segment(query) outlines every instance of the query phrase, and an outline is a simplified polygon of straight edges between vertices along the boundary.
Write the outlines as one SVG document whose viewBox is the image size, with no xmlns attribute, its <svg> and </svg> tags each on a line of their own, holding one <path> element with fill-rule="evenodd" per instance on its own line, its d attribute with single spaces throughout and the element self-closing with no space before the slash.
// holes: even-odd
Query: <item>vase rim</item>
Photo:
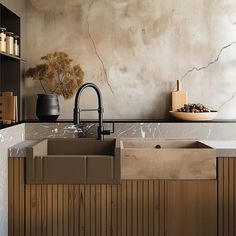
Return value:
<svg viewBox="0 0 236 236">
<path fill-rule="evenodd" d="M 36 94 L 39 96 L 59 96 L 56 94 Z"/>
</svg>

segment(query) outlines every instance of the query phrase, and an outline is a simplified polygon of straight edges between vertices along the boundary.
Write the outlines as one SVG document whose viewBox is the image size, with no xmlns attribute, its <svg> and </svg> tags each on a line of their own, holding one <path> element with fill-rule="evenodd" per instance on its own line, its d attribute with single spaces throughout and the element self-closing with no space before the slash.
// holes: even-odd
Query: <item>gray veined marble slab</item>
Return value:
<svg viewBox="0 0 236 236">
<path fill-rule="evenodd" d="M 19 143 L 13 146 L 11 146 L 8 150 L 8 157 L 26 157 L 26 148 L 36 143 L 37 142 L 39 141 L 37 140 L 26 140 L 24 141 Z"/>
<path fill-rule="evenodd" d="M 1 130 L 0 131 L 0 235 L 3 236 L 8 235 L 8 148 L 11 146 L 21 142 L 25 140 L 25 124 L 21 124 L 14 126 Z"/>
<path fill-rule="evenodd" d="M 113 135 L 107 136 L 112 138 L 121 137 L 147 138 L 172 139 L 183 139 L 206 140 L 236 140 L 236 123 L 184 123 L 166 123 L 162 123 L 115 123 L 115 131 Z M 80 125 L 80 130 L 76 130 L 72 123 L 25 123 L 25 131 L 26 139 L 32 140 L 36 139 L 49 138 L 61 138 L 84 137 L 96 137 L 97 133 L 97 124 L 91 123 L 84 123 Z M 104 123 L 105 129 L 112 129 L 112 124 Z"/>
</svg>

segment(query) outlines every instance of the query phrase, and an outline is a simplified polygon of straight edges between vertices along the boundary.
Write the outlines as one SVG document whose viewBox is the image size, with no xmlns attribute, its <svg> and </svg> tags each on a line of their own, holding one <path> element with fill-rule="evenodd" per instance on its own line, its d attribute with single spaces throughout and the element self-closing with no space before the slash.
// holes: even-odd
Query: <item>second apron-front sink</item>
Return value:
<svg viewBox="0 0 236 236">
<path fill-rule="evenodd" d="M 32 146 L 27 148 L 26 169 L 27 169 L 26 180 L 27 184 L 96 184 L 115 183 L 119 183 L 120 177 L 120 160 L 119 151 L 116 145 L 116 140 L 114 139 L 101 140 L 68 138 L 69 139 L 48 139 L 42 140 Z"/>
<path fill-rule="evenodd" d="M 216 179 L 216 151 L 208 146 L 197 141 L 185 140 L 171 140 L 149 139 L 139 139 L 125 138 L 120 140 L 121 156 L 121 178 L 124 179 Z"/>
</svg>

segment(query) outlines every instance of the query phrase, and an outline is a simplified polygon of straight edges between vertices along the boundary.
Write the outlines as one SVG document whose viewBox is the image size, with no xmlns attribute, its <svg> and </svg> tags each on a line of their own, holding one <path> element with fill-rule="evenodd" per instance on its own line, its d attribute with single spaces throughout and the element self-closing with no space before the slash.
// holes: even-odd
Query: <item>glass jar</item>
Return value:
<svg viewBox="0 0 236 236">
<path fill-rule="evenodd" d="M 0 51 L 5 52 L 6 52 L 6 28 L 0 27 Z"/>
<path fill-rule="evenodd" d="M 14 33 L 12 32 L 6 32 L 6 52 L 9 54 L 14 54 Z"/>
<path fill-rule="evenodd" d="M 19 41 L 19 37 L 20 36 L 16 35 L 14 37 L 14 54 L 15 56 L 19 56 L 20 54 L 19 50 L 20 51 Z"/>
</svg>

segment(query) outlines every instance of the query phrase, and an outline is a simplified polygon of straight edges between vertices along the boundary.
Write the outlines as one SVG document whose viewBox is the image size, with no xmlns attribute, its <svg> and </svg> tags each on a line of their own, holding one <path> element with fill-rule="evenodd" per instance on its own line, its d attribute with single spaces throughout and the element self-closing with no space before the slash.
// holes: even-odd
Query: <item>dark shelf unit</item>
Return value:
<svg viewBox="0 0 236 236">
<path fill-rule="evenodd" d="M 11 91 L 17 96 L 18 100 L 18 116 L 21 120 L 21 64 L 21 58 L 19 57 L 2 52 L 0 52 L 0 93 L 7 91 Z M 0 4 L 0 26 L 5 28 L 8 30 L 6 31 L 14 32 L 14 34 L 21 36 L 20 27 L 21 29 L 21 21 L 19 16 L 18 16 L 13 12 L 4 6 L 5 5 Z"/>
<path fill-rule="evenodd" d="M 6 58 L 20 60 L 25 61 L 23 59 L 17 56 L 16 56 L 3 52 L 0 51 L 0 56 L 6 57 Z"/>
</svg>

